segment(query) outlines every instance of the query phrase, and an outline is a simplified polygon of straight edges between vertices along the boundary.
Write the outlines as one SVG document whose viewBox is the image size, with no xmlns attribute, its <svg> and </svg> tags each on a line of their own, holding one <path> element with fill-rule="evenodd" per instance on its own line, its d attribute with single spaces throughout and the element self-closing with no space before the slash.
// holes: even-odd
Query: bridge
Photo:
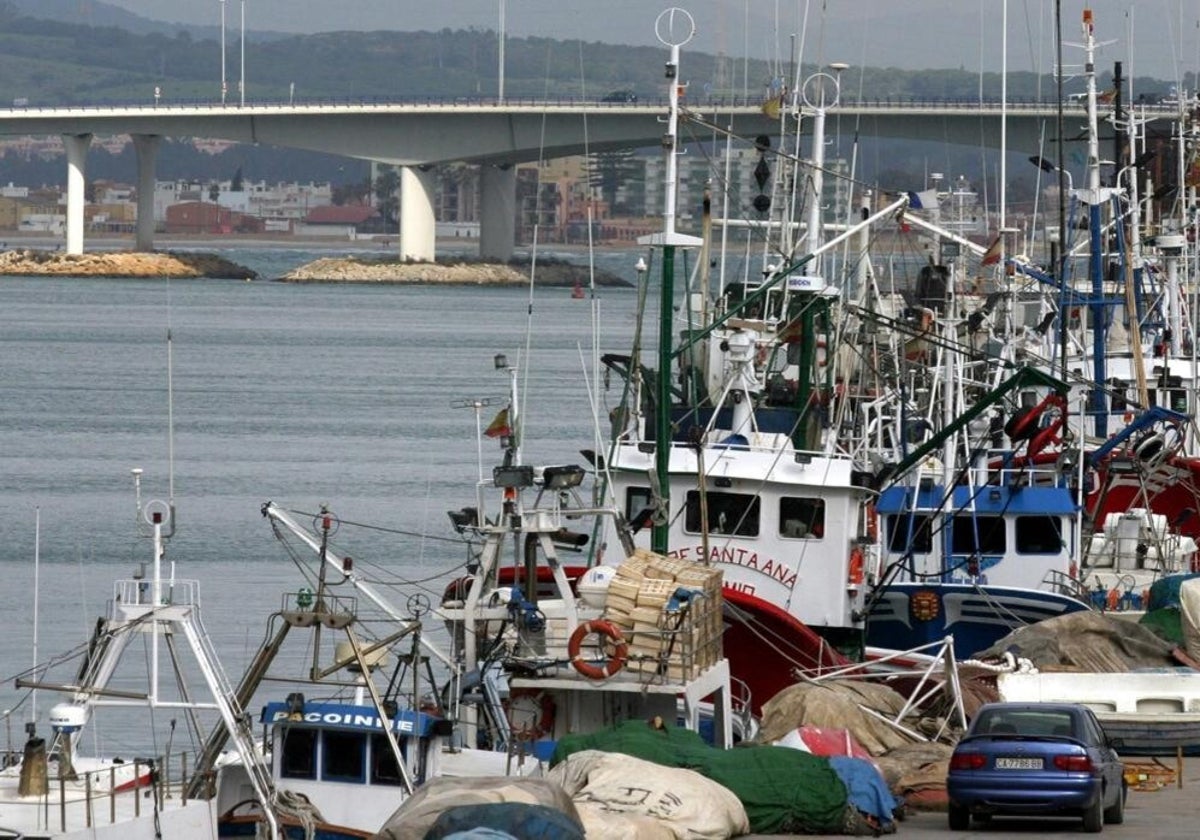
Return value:
<svg viewBox="0 0 1200 840">
<path fill-rule="evenodd" d="M 481 166 L 481 255 L 504 260 L 511 256 L 515 233 L 516 164 L 571 155 L 659 145 L 664 132 L 665 102 L 526 101 L 467 99 L 421 101 L 222 105 L 213 103 L 0 109 L 0 135 L 62 135 L 68 159 L 66 253 L 83 253 L 85 164 L 90 141 L 95 134 L 130 135 L 133 141 L 138 164 L 136 248 L 153 249 L 153 197 L 157 148 L 162 137 L 196 136 L 309 150 L 400 165 L 401 258 L 432 259 L 434 254 L 433 165 L 460 161 Z M 875 101 L 844 102 L 826 112 L 854 125 L 860 135 L 999 146 L 1001 116 L 1006 116 L 1008 149 L 1037 151 L 1040 136 L 1053 136 L 1059 106 L 1045 102 Z M 761 101 L 687 101 L 679 139 L 712 137 L 712 126 L 746 137 L 780 132 L 780 120 L 766 116 Z M 1087 116 L 1083 104 L 1064 105 L 1064 116 L 1072 127 Z M 1171 117 L 1176 111 L 1168 106 L 1148 106 L 1148 116 Z"/>
</svg>

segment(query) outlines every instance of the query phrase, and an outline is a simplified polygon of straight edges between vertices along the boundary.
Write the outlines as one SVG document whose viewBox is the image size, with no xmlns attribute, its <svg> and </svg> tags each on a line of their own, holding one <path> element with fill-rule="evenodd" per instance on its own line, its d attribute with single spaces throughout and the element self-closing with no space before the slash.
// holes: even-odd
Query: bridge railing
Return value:
<svg viewBox="0 0 1200 840">
<path fill-rule="evenodd" d="M 514 107 L 582 107 L 604 111 L 667 109 L 666 98 L 646 98 L 631 102 L 603 101 L 599 98 L 570 96 L 536 97 L 507 96 L 502 100 L 494 96 L 461 96 L 385 97 L 360 97 L 258 99 L 244 104 L 207 99 L 177 99 L 162 97 L 157 101 L 101 101 L 50 103 L 24 103 L 6 107 L 0 106 L 0 111 L 23 114 L 59 113 L 65 110 L 91 111 L 145 109 L 171 109 L 220 110 L 235 114 L 243 110 L 279 109 L 423 107 L 494 107 L 498 109 Z M 839 108 L 845 109 L 934 109 L 957 110 L 973 108 L 994 110 L 1003 104 L 1001 99 L 986 97 L 920 97 L 908 96 L 858 97 L 843 94 Z M 709 110 L 762 107 L 770 98 L 763 95 L 729 96 L 693 95 L 689 93 L 682 100 L 685 106 Z M 1057 101 L 1041 97 L 1008 97 L 1007 106 L 1014 109 L 1036 108 L 1050 111 L 1057 109 Z M 1132 106 L 1152 113 L 1171 114 L 1179 112 L 1177 104 L 1136 102 Z M 1063 104 L 1066 112 L 1083 113 L 1086 105 L 1075 101 Z M 1101 104 L 1102 113 L 1110 107 Z"/>
</svg>

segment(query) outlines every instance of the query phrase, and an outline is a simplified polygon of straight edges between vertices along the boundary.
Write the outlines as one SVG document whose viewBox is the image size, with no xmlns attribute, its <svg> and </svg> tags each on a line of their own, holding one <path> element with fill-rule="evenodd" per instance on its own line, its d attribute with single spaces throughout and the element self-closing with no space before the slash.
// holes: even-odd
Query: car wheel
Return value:
<svg viewBox="0 0 1200 840">
<path fill-rule="evenodd" d="M 948 807 L 948 821 L 950 830 L 957 831 L 964 831 L 969 829 L 970 819 L 970 814 L 969 810 L 966 806 L 951 802 Z"/>
<path fill-rule="evenodd" d="M 1105 824 L 1119 825 L 1124 822 L 1124 809 L 1127 792 L 1126 785 L 1122 783 L 1116 802 L 1110 807 L 1104 810 L 1103 817 Z"/>
<path fill-rule="evenodd" d="M 1088 833 L 1096 833 L 1102 831 L 1104 822 L 1103 810 L 1103 799 L 1102 795 L 1098 795 L 1095 801 L 1083 814 L 1083 830 Z"/>
</svg>

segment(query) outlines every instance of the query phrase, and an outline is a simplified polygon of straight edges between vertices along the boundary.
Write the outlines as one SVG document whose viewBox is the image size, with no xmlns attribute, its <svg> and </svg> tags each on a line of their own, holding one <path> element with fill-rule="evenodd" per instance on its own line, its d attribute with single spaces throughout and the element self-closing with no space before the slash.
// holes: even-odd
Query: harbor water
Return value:
<svg viewBox="0 0 1200 840">
<path fill-rule="evenodd" d="M 178 522 L 166 552 L 167 572 L 200 582 L 203 622 L 234 683 L 263 638 L 267 614 L 305 582 L 259 510 L 270 499 L 306 521 L 325 504 L 342 521 L 332 548 L 353 557 L 358 573 L 404 592 L 424 592 L 436 604 L 444 585 L 467 562 L 467 550 L 445 513 L 472 504 L 476 479 L 500 460 L 498 442 L 476 435 L 507 402 L 511 375 L 494 369 L 494 354 L 503 353 L 515 368 L 523 402 L 527 464 L 582 463 L 579 449 L 595 447 L 596 427 L 620 397 L 618 383 L 606 394 L 592 363 L 594 339 L 604 351 L 627 352 L 634 332 L 637 295 L 633 288 L 606 288 L 577 300 L 565 289 L 310 284 L 216 280 L 97 280 L 0 277 L 0 506 L 0 571 L 8 618 L 0 642 L 0 712 L 8 711 L 0 737 L 18 747 L 35 702 L 39 718 L 60 696 L 14 688 L 14 678 L 39 662 L 84 645 L 118 579 L 152 560 L 151 541 L 137 533 L 132 469 L 142 468 L 142 501 L 174 498 Z M 221 253 L 272 278 L 325 252 L 229 249 Z M 596 264 L 634 281 L 637 252 L 598 255 Z"/>
</svg>

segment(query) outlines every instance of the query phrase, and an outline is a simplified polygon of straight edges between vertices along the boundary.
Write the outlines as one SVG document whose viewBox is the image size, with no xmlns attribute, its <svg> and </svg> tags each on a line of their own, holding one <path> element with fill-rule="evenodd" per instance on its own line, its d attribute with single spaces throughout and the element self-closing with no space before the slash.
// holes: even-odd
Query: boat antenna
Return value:
<svg viewBox="0 0 1200 840">
<path fill-rule="evenodd" d="M 1065 284 L 1068 255 L 1067 222 L 1067 174 L 1065 169 L 1063 89 L 1064 78 L 1062 17 L 1061 0 L 1055 0 L 1054 16 L 1055 14 L 1056 74 L 1056 150 L 1058 181 L 1058 214 L 1059 248 L 1056 272 L 1060 287 Z M 1062 376 L 1066 376 L 1068 368 L 1069 346 L 1069 333 L 1066 326 L 1066 321 L 1060 309 L 1060 347 Z"/>
<path fill-rule="evenodd" d="M 695 32 L 695 21 L 686 10 L 673 7 L 661 12 L 655 23 L 656 38 L 671 50 L 665 68 L 669 108 L 666 132 L 661 140 L 665 157 L 664 228 L 661 233 L 639 238 L 639 244 L 662 247 L 662 281 L 660 301 L 659 352 L 656 397 L 656 471 L 664 505 L 669 506 L 669 467 L 671 432 L 670 408 L 672 399 L 672 346 L 674 290 L 674 256 L 677 247 L 698 247 L 704 243 L 700 238 L 676 232 L 677 146 L 677 131 L 679 116 L 679 99 L 684 86 L 679 80 L 680 47 L 691 40 Z M 659 553 L 667 552 L 667 526 L 666 522 L 654 525 L 652 533 L 652 550 Z"/>
<path fill-rule="evenodd" d="M 176 509 L 175 504 L 174 481 L 174 433 L 173 410 L 173 341 L 171 328 L 169 323 L 170 311 L 168 310 L 167 349 L 167 378 L 168 440 L 168 503 L 170 514 L 170 522 L 168 532 L 164 535 L 168 537 L 174 535 Z"/>
<path fill-rule="evenodd" d="M 38 666 L 38 641 L 40 586 L 40 507 L 35 506 L 35 530 L 34 563 L 33 623 L 33 634 L 32 643 L 33 665 L 35 672 Z M 37 722 L 37 689 L 33 688 L 30 695 L 31 702 L 30 721 Z"/>
</svg>

